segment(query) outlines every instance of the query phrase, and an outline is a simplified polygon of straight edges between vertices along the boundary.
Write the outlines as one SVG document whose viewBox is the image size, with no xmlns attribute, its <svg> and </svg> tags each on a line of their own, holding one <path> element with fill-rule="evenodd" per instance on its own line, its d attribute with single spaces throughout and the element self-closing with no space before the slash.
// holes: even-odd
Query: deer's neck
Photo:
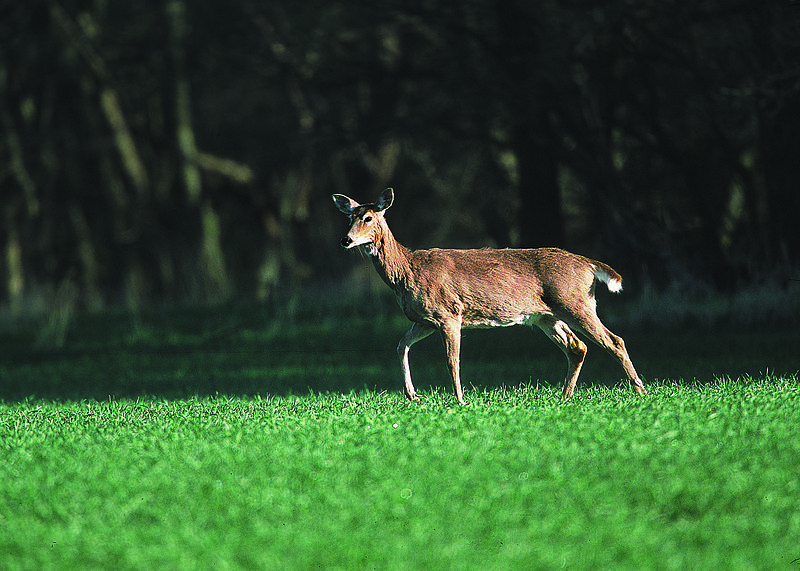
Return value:
<svg viewBox="0 0 800 571">
<path fill-rule="evenodd" d="M 395 240 L 388 226 L 384 224 L 382 230 L 380 238 L 373 246 L 369 254 L 378 273 L 385 282 L 393 289 L 408 283 L 411 272 L 411 252 Z"/>
</svg>

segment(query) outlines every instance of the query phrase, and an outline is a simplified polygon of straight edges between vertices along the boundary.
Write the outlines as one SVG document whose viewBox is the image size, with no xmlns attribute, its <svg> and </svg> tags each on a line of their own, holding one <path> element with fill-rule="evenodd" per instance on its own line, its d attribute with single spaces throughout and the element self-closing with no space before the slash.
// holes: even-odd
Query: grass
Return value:
<svg viewBox="0 0 800 571">
<path fill-rule="evenodd" d="M 592 348 L 573 400 L 561 402 L 562 357 L 546 338 L 520 329 L 467 333 L 462 349 L 467 406 L 457 406 L 449 386 L 440 342 L 424 340 L 411 351 L 415 381 L 426 397 L 422 407 L 404 401 L 394 347 L 405 325 L 394 318 L 371 319 L 359 313 L 280 320 L 250 307 L 210 311 L 187 310 L 133 317 L 124 314 L 80 318 L 61 349 L 36 348 L 34 329 L 0 332 L 0 569 L 517 569 L 521 568 L 624 569 L 792 569 L 800 556 L 800 497 L 798 420 L 800 413 L 796 331 L 666 333 L 619 330 L 648 386 L 648 396 L 639 399 L 618 382 L 616 364 Z"/>
</svg>

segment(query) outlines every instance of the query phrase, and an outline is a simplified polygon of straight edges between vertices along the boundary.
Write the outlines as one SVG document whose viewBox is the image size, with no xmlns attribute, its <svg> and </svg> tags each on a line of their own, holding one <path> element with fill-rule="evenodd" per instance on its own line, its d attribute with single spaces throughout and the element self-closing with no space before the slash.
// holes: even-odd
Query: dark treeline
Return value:
<svg viewBox="0 0 800 571">
<path fill-rule="evenodd" d="M 800 234 L 793 223 L 800 203 L 800 6 L 789 0 L 538 0 L 431 0 L 262 2 L 257 0 L 189 1 L 38 0 L 4 3 L 0 11 L 0 229 L 2 302 L 21 308 L 31 297 L 67 296 L 86 307 L 249 296 L 266 298 L 279 288 L 343 275 L 345 265 L 359 261 L 336 251 L 345 223 L 328 197 L 334 191 L 368 202 L 386 185 L 397 189 L 390 220 L 399 239 L 411 247 L 562 246 L 609 261 L 630 279 L 665 285 L 677 281 L 725 290 L 790 271 L 800 260 Z"/>
</svg>

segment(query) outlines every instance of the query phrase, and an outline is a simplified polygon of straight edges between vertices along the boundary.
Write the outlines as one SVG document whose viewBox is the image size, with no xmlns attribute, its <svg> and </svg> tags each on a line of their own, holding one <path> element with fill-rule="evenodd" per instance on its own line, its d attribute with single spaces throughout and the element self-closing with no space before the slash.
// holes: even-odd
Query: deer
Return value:
<svg viewBox="0 0 800 571">
<path fill-rule="evenodd" d="M 384 215 L 394 202 L 394 190 L 387 187 L 374 203 L 361 204 L 342 194 L 332 194 L 336 208 L 349 217 L 349 228 L 340 245 L 347 249 L 359 248 L 372 262 L 380 277 L 394 292 L 405 316 L 413 323 L 396 348 L 403 374 L 406 398 L 419 403 L 420 397 L 413 384 L 409 363 L 409 352 L 412 345 L 438 331 L 443 338 L 448 366 L 458 403 L 465 404 L 460 375 L 461 330 L 465 328 L 482 328 L 524 325 L 541 329 L 566 355 L 568 368 L 562 394 L 564 400 L 572 397 L 588 346 L 572 331 L 577 328 L 620 363 L 634 391 L 641 396 L 647 392 L 627 352 L 624 341 L 604 326 L 596 314 L 595 284 L 604 282 L 612 293 L 622 291 L 622 277 L 608 265 L 558 248 L 512 249 L 428 249 L 411 251 L 395 240 Z"/>
</svg>

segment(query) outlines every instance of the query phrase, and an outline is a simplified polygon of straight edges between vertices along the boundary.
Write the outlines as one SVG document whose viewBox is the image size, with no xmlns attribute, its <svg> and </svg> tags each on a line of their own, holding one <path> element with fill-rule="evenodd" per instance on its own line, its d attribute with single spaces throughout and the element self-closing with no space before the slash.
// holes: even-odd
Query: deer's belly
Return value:
<svg viewBox="0 0 800 571">
<path fill-rule="evenodd" d="M 508 318 L 483 318 L 479 317 L 472 320 L 466 321 L 462 324 L 464 328 L 482 328 L 505 327 L 519 325 L 534 326 L 539 320 L 540 313 L 523 314 Z"/>
</svg>

